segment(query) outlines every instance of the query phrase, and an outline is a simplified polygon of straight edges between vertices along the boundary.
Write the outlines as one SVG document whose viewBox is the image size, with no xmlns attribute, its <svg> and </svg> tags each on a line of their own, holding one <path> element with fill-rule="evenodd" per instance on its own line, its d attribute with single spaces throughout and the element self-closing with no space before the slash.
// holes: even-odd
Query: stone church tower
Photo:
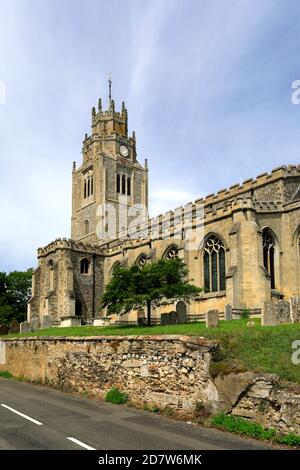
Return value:
<svg viewBox="0 0 300 470">
<path fill-rule="evenodd" d="M 77 169 L 75 163 L 73 164 L 72 209 L 72 223 L 71 238 L 76 241 L 89 242 L 99 242 L 103 238 L 118 238 L 120 231 L 126 230 L 126 219 L 129 218 L 128 224 L 136 215 L 138 206 L 143 213 L 143 217 L 147 217 L 148 201 L 148 178 L 147 159 L 144 168 L 137 160 L 136 139 L 134 131 L 130 137 L 128 133 L 128 113 L 123 101 L 121 112 L 116 111 L 114 101 L 111 97 L 111 81 L 109 81 L 110 88 L 109 93 L 109 107 L 105 112 L 102 108 L 102 100 L 99 99 L 97 113 L 95 108 L 92 108 L 92 117 L 91 135 L 85 135 L 82 151 L 83 159 L 82 165 Z"/>
</svg>

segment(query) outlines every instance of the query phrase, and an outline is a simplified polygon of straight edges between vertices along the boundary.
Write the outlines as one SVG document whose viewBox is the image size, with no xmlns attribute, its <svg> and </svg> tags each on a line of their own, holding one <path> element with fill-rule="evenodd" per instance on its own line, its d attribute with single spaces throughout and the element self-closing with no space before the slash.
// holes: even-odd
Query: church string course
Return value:
<svg viewBox="0 0 300 470">
<path fill-rule="evenodd" d="M 32 284 L 32 296 L 28 305 L 28 321 L 37 321 L 43 324 L 43 319 L 49 319 L 52 324 L 102 324 L 107 312 L 98 310 L 102 294 L 116 266 L 142 265 L 153 260 L 178 256 L 184 259 L 193 283 L 203 288 L 203 292 L 189 304 L 167 301 L 153 309 L 153 323 L 162 323 L 165 314 L 179 309 L 188 321 L 203 319 L 207 310 L 216 309 L 223 315 L 227 305 L 231 306 L 233 314 L 238 316 L 245 308 L 253 315 L 260 315 L 264 302 L 300 296 L 300 165 L 282 166 L 206 197 L 151 219 L 147 218 L 148 204 L 148 168 L 147 159 L 142 166 L 137 159 L 135 132 L 128 134 L 128 112 L 123 102 L 121 112 L 116 111 L 114 101 L 111 97 L 111 81 L 109 81 L 109 107 L 104 112 L 100 98 L 97 111 L 92 107 L 92 135 L 85 135 L 82 152 L 83 160 L 79 169 L 73 162 L 72 183 L 72 220 L 71 239 L 57 239 L 45 247 L 38 249 L 38 266 L 33 275 Z M 141 308 L 119 316 L 111 315 L 110 322 L 142 324 L 146 313 Z"/>
</svg>

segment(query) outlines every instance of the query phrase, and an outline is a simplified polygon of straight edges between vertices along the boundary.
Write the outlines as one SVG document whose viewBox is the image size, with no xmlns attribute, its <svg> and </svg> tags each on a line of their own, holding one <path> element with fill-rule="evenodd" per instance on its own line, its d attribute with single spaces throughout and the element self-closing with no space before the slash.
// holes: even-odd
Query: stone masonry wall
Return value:
<svg viewBox="0 0 300 470">
<path fill-rule="evenodd" d="M 86 392 L 102 397 L 114 386 L 129 394 L 129 399 L 136 403 L 143 404 L 156 405 L 161 409 L 167 406 L 190 415 L 196 410 L 202 410 L 205 416 L 222 411 L 246 418 L 260 423 L 266 428 L 274 428 L 283 433 L 293 432 L 300 435 L 300 384 L 282 384 L 275 375 L 249 372 L 241 373 L 232 373 L 212 379 L 210 372 L 210 364 L 218 354 L 218 343 L 199 337 L 175 336 L 123 336 L 70 338 L 35 338 L 9 339 L 0 341 L 0 370 L 8 370 L 15 376 L 23 376 L 31 380 L 50 384 L 67 391 Z"/>
</svg>

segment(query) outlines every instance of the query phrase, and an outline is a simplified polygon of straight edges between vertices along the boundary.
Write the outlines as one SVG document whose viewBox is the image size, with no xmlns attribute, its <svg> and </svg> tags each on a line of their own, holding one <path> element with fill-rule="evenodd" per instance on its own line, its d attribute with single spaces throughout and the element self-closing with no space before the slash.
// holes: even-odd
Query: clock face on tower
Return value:
<svg viewBox="0 0 300 470">
<path fill-rule="evenodd" d="M 121 145 L 119 151 L 120 149 L 120 153 L 123 157 L 127 157 L 129 155 L 129 151 L 127 147 L 125 145 Z"/>
</svg>

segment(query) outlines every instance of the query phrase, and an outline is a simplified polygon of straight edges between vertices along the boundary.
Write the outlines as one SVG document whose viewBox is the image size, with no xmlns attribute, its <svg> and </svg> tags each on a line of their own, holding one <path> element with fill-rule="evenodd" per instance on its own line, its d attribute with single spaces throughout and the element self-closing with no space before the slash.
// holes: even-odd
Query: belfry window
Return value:
<svg viewBox="0 0 300 470">
<path fill-rule="evenodd" d="M 117 178 L 117 192 L 119 195 L 120 191 L 120 176 L 118 173 Z"/>
<path fill-rule="evenodd" d="M 88 197 L 87 196 L 87 182 L 85 178 L 84 183 L 84 198 Z"/>
<path fill-rule="evenodd" d="M 204 277 L 204 287 L 206 292 L 210 292 L 225 291 L 225 249 L 223 244 L 217 236 L 213 235 L 206 240 L 203 251 Z"/>
<path fill-rule="evenodd" d="M 89 263 L 88 259 L 85 258 L 81 260 L 80 265 L 80 273 L 83 274 L 88 274 L 89 272 Z"/>
<path fill-rule="evenodd" d="M 87 190 L 87 194 L 89 198 L 90 194 L 90 177 L 88 177 L 88 182 L 87 187 L 88 189 Z"/>
<path fill-rule="evenodd" d="M 91 177 L 91 195 L 93 195 L 94 189 L 94 185 L 93 174 Z"/>
<path fill-rule="evenodd" d="M 271 231 L 267 228 L 266 227 L 263 231 L 263 258 L 264 266 L 270 275 L 271 279 L 271 289 L 275 289 L 275 238 Z"/>
<path fill-rule="evenodd" d="M 124 174 L 122 177 L 122 194 L 125 195 L 126 193 L 126 178 Z"/>
<path fill-rule="evenodd" d="M 129 176 L 127 179 L 127 195 L 130 196 L 131 194 L 131 179 Z"/>
</svg>

